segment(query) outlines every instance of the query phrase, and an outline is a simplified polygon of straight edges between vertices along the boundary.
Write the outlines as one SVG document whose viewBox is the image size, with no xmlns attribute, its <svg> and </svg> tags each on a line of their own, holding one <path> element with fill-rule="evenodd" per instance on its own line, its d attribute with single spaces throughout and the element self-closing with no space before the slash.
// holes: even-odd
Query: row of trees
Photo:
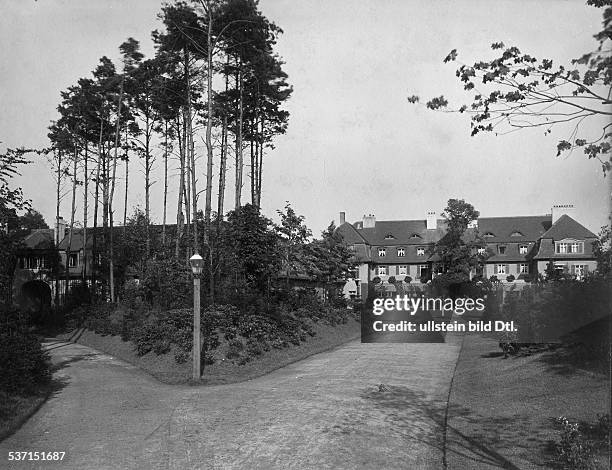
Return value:
<svg viewBox="0 0 612 470">
<path fill-rule="evenodd" d="M 224 205 L 230 166 L 234 166 L 234 211 L 241 207 L 246 176 L 250 181 L 250 203 L 257 208 L 261 205 L 264 157 L 267 149 L 272 148 L 274 137 L 285 132 L 289 116 L 282 106 L 292 93 L 281 60 L 274 51 L 277 37 L 283 31 L 259 12 L 257 0 L 198 0 L 164 5 L 159 16 L 164 29 L 152 32 L 155 49 L 155 57 L 145 58 L 136 39 L 130 38 L 119 47 L 122 59 L 118 67 L 107 57 L 101 58 L 91 77 L 81 79 L 61 94 L 60 117 L 49 128 L 51 145 L 49 153 L 56 177 L 57 218 L 63 197 L 70 196 L 69 245 L 75 228 L 77 199 L 82 198 L 82 216 L 86 245 L 88 222 L 92 218 L 94 230 L 101 225 L 103 234 L 101 242 L 93 238 L 93 252 L 102 252 L 102 265 L 108 274 L 111 300 L 115 300 L 114 281 L 116 258 L 112 227 L 119 221 L 127 225 L 130 187 L 130 163 L 139 160 L 144 176 L 144 243 L 146 256 L 151 255 L 151 201 L 156 164 L 161 160 L 163 171 L 162 245 L 174 247 L 174 258 L 185 258 L 202 246 L 210 271 L 213 267 L 213 248 L 210 242 L 212 219 L 219 225 L 226 210 Z M 168 230 L 173 178 L 175 169 L 176 229 Z M 117 193 L 122 182 L 124 214 L 117 214 Z M 204 144 L 204 156 L 196 143 L 201 140 Z M 218 200 L 213 208 L 214 192 Z"/>
</svg>

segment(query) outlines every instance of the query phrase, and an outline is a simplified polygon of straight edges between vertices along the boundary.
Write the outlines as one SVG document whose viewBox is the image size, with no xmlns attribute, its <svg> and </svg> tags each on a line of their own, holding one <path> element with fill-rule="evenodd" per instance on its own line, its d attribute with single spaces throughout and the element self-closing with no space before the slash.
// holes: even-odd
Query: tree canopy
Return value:
<svg viewBox="0 0 612 470">
<path fill-rule="evenodd" d="M 428 109 L 470 114 L 472 136 L 482 132 L 493 132 L 497 135 L 529 128 L 543 128 L 545 136 L 550 134 L 554 126 L 569 125 L 569 135 L 557 143 L 557 156 L 580 148 L 589 159 L 598 159 L 605 173 L 612 169 L 611 138 L 612 98 L 612 58 L 611 54 L 612 28 L 612 0 L 588 0 L 586 4 L 603 9 L 603 29 L 594 36 L 599 45 L 592 51 L 588 52 L 566 64 L 560 64 L 549 58 L 538 58 L 531 54 L 523 52 L 516 46 L 507 46 L 502 42 L 493 43 L 490 48 L 496 53 L 494 58 L 460 65 L 455 74 L 462 83 L 465 91 L 475 92 L 470 103 L 452 107 L 443 94 L 426 102 Z M 444 63 L 458 62 L 458 51 L 454 49 L 444 58 Z M 414 95 L 407 98 L 410 103 L 418 103 L 421 97 Z M 591 128 L 602 129 L 593 136 L 587 131 Z"/>
</svg>

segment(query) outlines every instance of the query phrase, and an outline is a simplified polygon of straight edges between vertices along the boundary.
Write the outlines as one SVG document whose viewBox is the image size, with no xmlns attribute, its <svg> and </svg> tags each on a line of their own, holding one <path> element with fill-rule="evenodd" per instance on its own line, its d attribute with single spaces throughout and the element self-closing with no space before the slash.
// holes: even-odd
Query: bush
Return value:
<svg viewBox="0 0 612 470">
<path fill-rule="evenodd" d="M 571 470 L 588 470 L 594 467 L 591 458 L 593 451 L 593 443 L 584 437 L 579 427 L 578 423 L 571 423 L 563 416 L 556 419 L 557 424 L 561 427 L 560 434 L 560 440 L 556 445 L 556 457 L 557 463 L 560 468 Z"/>
<path fill-rule="evenodd" d="M 158 355 L 167 353 L 175 349 L 175 360 L 179 362 L 187 359 L 192 349 L 193 341 L 193 309 L 177 309 L 159 312 L 150 316 L 144 324 L 134 329 L 132 338 L 137 352 L 141 356 L 152 351 Z M 217 319 L 210 310 L 204 310 L 201 317 L 201 327 L 204 352 L 217 348 L 219 344 L 217 333 Z"/>
<path fill-rule="evenodd" d="M 514 282 L 516 278 L 515 277 L 514 275 L 508 275 L 506 278 L 507 282 Z"/>
<path fill-rule="evenodd" d="M 43 350 L 37 337 L 25 331 L 21 331 L 10 334 L 0 333 L 0 391 L 23 394 L 35 393 L 38 387 L 48 384 L 51 378 L 48 353 Z"/>
</svg>

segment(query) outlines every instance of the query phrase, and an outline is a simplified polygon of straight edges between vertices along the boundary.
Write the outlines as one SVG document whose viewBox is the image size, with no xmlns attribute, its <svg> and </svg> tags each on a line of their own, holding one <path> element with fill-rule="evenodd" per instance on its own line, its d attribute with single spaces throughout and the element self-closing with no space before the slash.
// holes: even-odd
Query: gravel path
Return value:
<svg viewBox="0 0 612 470">
<path fill-rule="evenodd" d="M 0 468 L 38 468 L 101 469 L 139 468 L 150 469 L 443 469 L 444 418 L 450 382 L 459 351 L 459 341 L 452 337 L 446 344 L 362 344 L 355 341 L 332 351 L 316 355 L 253 380 L 237 384 L 206 387 L 171 386 L 160 383 L 133 366 L 82 345 L 58 342 L 47 345 L 59 369 L 55 376 L 65 384 L 17 433 L 0 443 Z M 66 451 L 64 462 L 7 462 L 8 451 Z"/>
</svg>

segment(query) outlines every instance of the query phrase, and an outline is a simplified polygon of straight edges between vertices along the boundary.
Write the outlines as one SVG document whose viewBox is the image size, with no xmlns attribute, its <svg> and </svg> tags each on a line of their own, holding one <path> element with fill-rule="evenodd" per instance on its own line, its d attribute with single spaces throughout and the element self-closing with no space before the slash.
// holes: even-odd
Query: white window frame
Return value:
<svg viewBox="0 0 612 470">
<path fill-rule="evenodd" d="M 408 270 L 408 266 L 406 265 L 399 265 L 398 268 L 398 275 L 408 275 L 409 271 Z"/>
<path fill-rule="evenodd" d="M 405 257 L 405 249 L 403 248 L 398 248 L 397 251 L 397 256 L 400 257 Z"/>
<path fill-rule="evenodd" d="M 501 255 L 505 255 L 506 253 L 507 246 L 505 245 L 498 245 L 498 254 Z"/>
<path fill-rule="evenodd" d="M 555 253 L 558 254 L 567 254 L 568 252 L 568 243 L 566 242 L 556 242 Z"/>
<path fill-rule="evenodd" d="M 506 275 L 506 264 L 497 264 L 496 267 L 496 274 L 501 275 Z"/>
<path fill-rule="evenodd" d="M 584 278 L 586 269 L 586 265 L 582 264 L 577 264 L 575 265 L 574 266 L 574 273 L 577 279 L 580 280 Z"/>
<path fill-rule="evenodd" d="M 425 254 L 425 248 L 423 247 L 417 247 L 417 248 L 416 252 L 417 256 L 424 256 Z"/>
<path fill-rule="evenodd" d="M 79 253 L 77 252 L 69 252 L 67 256 L 68 256 L 68 267 L 71 268 L 75 268 L 79 266 Z M 76 261 L 72 262 L 73 258 Z"/>
<path fill-rule="evenodd" d="M 519 266 L 519 274 L 528 274 L 529 272 L 529 265 L 526 263 L 521 263 Z"/>
<path fill-rule="evenodd" d="M 379 246 L 378 251 L 378 257 L 385 257 L 386 255 L 386 248 L 380 248 Z"/>
<path fill-rule="evenodd" d="M 388 275 L 388 267 L 385 265 L 378 265 L 377 268 L 377 275 L 381 276 L 385 276 Z"/>
<path fill-rule="evenodd" d="M 479 256 L 480 255 L 484 255 L 486 252 L 486 248 L 478 248 L 477 252 Z"/>
<path fill-rule="evenodd" d="M 522 244 L 520 245 L 519 246 L 519 254 L 521 254 L 523 255 L 528 253 L 528 245 Z"/>
</svg>

